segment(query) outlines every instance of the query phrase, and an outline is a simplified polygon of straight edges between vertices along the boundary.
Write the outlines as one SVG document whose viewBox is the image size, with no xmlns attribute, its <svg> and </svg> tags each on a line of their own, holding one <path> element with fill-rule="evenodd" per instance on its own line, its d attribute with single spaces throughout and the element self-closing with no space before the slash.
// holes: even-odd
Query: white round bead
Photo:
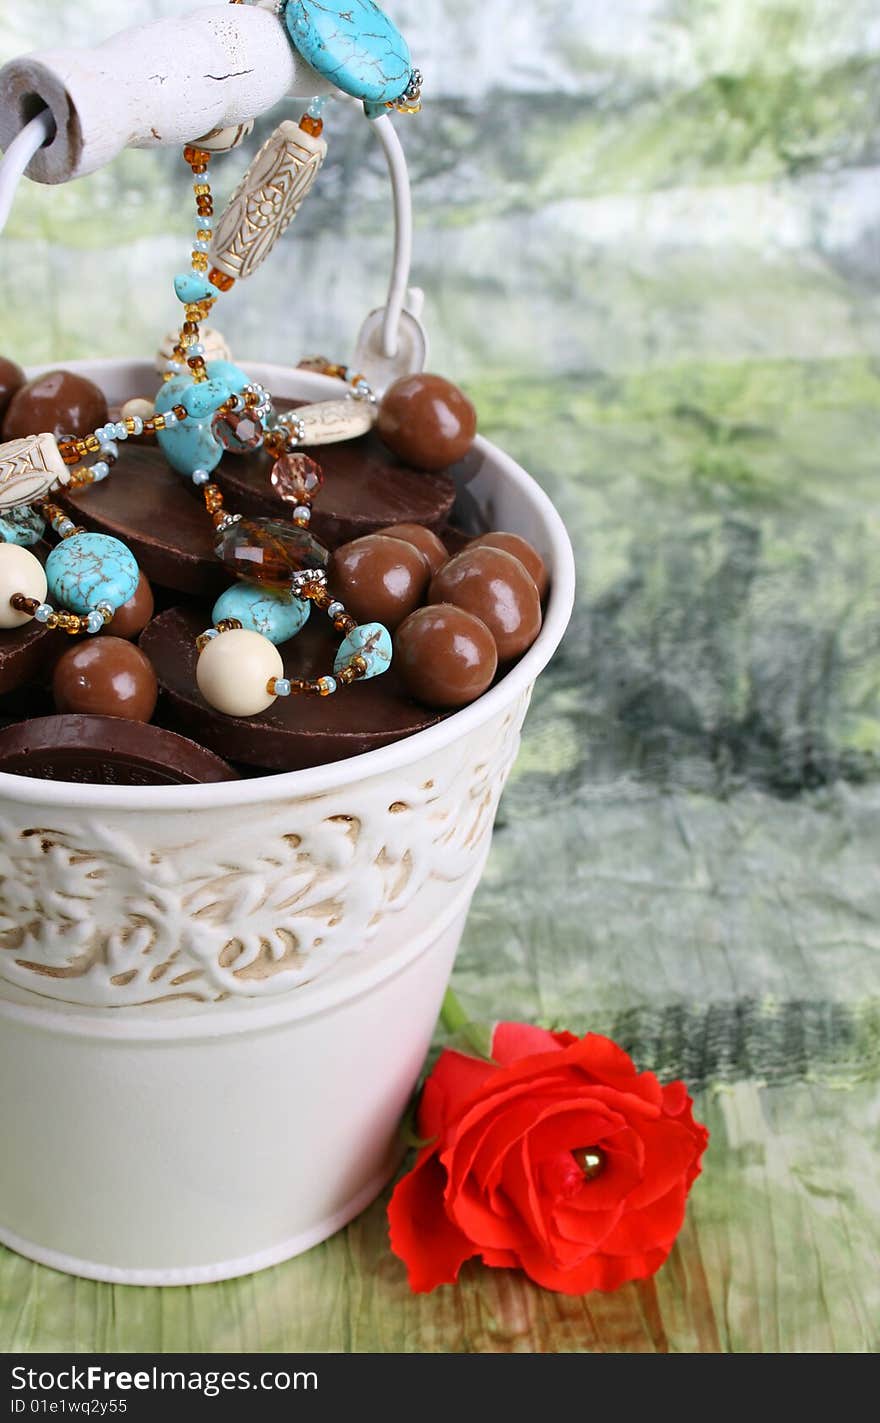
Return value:
<svg viewBox="0 0 880 1423">
<path fill-rule="evenodd" d="M 254 716 L 270 707 L 277 698 L 266 689 L 270 679 L 284 677 L 283 661 L 277 648 L 259 633 L 242 629 L 224 633 L 210 641 L 200 655 L 197 666 L 197 682 L 202 696 L 213 708 L 227 715 L 241 717 Z"/>
<path fill-rule="evenodd" d="M 31 615 L 16 610 L 9 603 L 14 594 L 19 593 L 43 603 L 47 594 L 47 582 L 45 572 L 40 562 L 28 549 L 14 544 L 0 543 L 0 629 L 11 629 L 19 627 L 31 621 Z"/>
<path fill-rule="evenodd" d="M 121 408 L 120 413 L 123 419 L 130 418 L 138 418 L 145 420 L 152 418 L 155 413 L 155 408 L 152 401 L 143 397 L 137 397 L 127 401 Z"/>
</svg>

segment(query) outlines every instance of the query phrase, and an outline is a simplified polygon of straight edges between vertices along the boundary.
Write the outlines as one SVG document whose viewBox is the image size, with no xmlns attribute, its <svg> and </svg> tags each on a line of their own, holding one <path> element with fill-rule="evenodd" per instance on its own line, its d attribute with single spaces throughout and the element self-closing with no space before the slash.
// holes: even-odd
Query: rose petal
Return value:
<svg viewBox="0 0 880 1423">
<path fill-rule="evenodd" d="M 591 1111 L 588 1104 L 581 1105 L 578 1101 L 520 1103 L 501 1114 L 485 1126 L 480 1137 L 479 1149 L 473 1155 L 471 1168 L 482 1185 L 491 1187 L 501 1167 L 504 1152 L 527 1136 L 530 1159 L 538 1165 L 546 1156 L 556 1156 L 563 1150 L 604 1140 L 624 1125 L 624 1119 L 603 1111 Z M 460 1140 L 462 1147 L 466 1141 L 463 1136 Z"/>
<path fill-rule="evenodd" d="M 590 1084 L 571 1074 L 543 1074 L 535 1080 L 527 1079 L 500 1084 L 498 1079 L 503 1075 L 499 1072 L 498 1077 L 486 1083 L 481 1094 L 466 1105 L 447 1140 L 454 1136 L 459 1149 L 454 1166 L 446 1159 L 456 1190 L 462 1177 L 471 1167 L 481 1134 L 492 1120 L 500 1119 L 518 1101 L 579 1102 L 585 1110 L 607 1111 L 623 1121 L 626 1114 L 638 1120 L 659 1117 L 659 1109 L 642 1099 L 604 1086 Z M 579 1141 L 576 1145 L 589 1145 Z"/>
<path fill-rule="evenodd" d="M 582 1214 L 610 1209 L 625 1200 L 641 1178 L 642 1166 L 642 1151 L 623 1150 L 618 1151 L 605 1147 L 606 1158 L 604 1167 L 598 1176 L 591 1180 L 585 1179 L 579 1167 L 571 1159 L 579 1178 L 576 1191 L 566 1194 L 556 1193 L 557 1204 L 577 1213 Z M 641 1146 L 634 1138 L 634 1146 Z"/>
<path fill-rule="evenodd" d="M 683 1224 L 686 1208 L 687 1190 L 683 1183 L 674 1188 L 663 1197 L 639 1211 L 624 1211 L 614 1230 L 604 1242 L 603 1249 L 606 1253 L 615 1255 L 641 1252 L 650 1248 L 671 1247 Z"/>
<path fill-rule="evenodd" d="M 700 1147 L 699 1140 L 692 1131 L 678 1121 L 664 1118 L 657 1121 L 643 1121 L 636 1127 L 645 1148 L 645 1159 L 641 1182 L 633 1190 L 627 1202 L 630 1209 L 639 1209 L 664 1195 L 676 1185 L 687 1181 Z"/>
<path fill-rule="evenodd" d="M 451 1283 L 456 1280 L 462 1264 L 478 1252 L 470 1240 L 446 1215 L 443 1198 L 446 1175 L 436 1156 L 431 1155 L 397 1184 L 388 1207 L 391 1249 L 407 1266 L 410 1287 L 415 1292 L 429 1292 L 442 1283 Z"/>
<path fill-rule="evenodd" d="M 447 1048 L 441 1054 L 425 1085 L 418 1117 L 418 1129 L 423 1137 L 441 1136 L 459 1114 L 462 1104 L 468 1101 L 498 1070 L 494 1065 Z"/>
<path fill-rule="evenodd" d="M 563 1045 L 558 1042 L 559 1035 L 529 1024 L 504 1022 L 496 1025 L 492 1040 L 492 1057 L 502 1067 L 507 1067 L 523 1058 L 562 1050 Z"/>
<path fill-rule="evenodd" d="M 669 1248 L 659 1248 L 628 1256 L 608 1256 L 599 1252 L 566 1269 L 557 1268 L 537 1251 L 524 1251 L 520 1256 L 521 1266 L 533 1281 L 544 1288 L 569 1295 L 581 1295 L 594 1290 L 611 1291 L 633 1280 L 646 1278 L 656 1273 L 669 1254 Z"/>
</svg>

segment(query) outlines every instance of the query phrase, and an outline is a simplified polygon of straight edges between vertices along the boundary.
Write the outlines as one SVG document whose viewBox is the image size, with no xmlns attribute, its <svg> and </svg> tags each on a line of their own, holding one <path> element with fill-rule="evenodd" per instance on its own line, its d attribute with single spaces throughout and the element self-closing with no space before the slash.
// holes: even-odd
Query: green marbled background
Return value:
<svg viewBox="0 0 880 1423">
<path fill-rule="evenodd" d="M 614 1031 L 644 1066 L 688 1078 L 714 1139 L 674 1257 L 652 1284 L 580 1301 L 543 1294 L 512 1274 L 467 1268 L 460 1289 L 413 1299 L 384 1240 L 382 1201 L 338 1238 L 301 1259 L 237 1284 L 164 1292 L 97 1287 L 0 1254 L 0 1340 L 8 1349 L 279 1349 L 872 1351 L 878 1346 L 877 1148 L 880 913 L 880 525 L 876 502 L 880 427 L 880 0 L 535 0 L 529 7 L 447 0 L 387 0 L 430 81 L 425 116 L 400 123 L 418 186 L 417 282 L 426 289 L 435 367 L 464 382 L 480 405 L 484 427 L 542 480 L 569 522 L 579 560 L 580 598 L 570 636 L 540 687 L 456 973 L 456 988 L 477 1016 L 517 1016 Z M 133 153 L 72 189 L 23 191 L 2 248 L 0 327 L 4 352 L 29 361 L 150 351 L 175 314 L 168 285 L 189 230 L 186 171 L 170 153 Z M 238 355 L 292 361 L 312 348 L 346 356 L 361 316 L 381 299 L 390 241 L 383 172 L 364 125 L 332 124 L 332 162 L 281 255 L 229 303 L 222 324 Z M 3 2 L 0 58 L 42 44 L 91 43 L 120 25 L 111 0 Z M 188 11 L 186 0 L 133 0 L 125 22 Z"/>
</svg>

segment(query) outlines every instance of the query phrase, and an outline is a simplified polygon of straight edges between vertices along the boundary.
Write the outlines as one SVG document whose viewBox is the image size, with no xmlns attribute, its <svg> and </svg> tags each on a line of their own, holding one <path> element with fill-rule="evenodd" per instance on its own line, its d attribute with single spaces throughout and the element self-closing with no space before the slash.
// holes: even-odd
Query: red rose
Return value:
<svg viewBox="0 0 880 1423">
<path fill-rule="evenodd" d="M 630 1057 L 609 1039 L 592 1033 L 583 1038 L 505 1022 L 494 1031 L 491 1063 L 446 1050 L 426 1083 L 418 1116 L 418 1133 L 432 1142 L 421 1151 L 415 1167 L 396 1187 L 388 1209 L 392 1249 L 407 1264 L 411 1289 L 421 1293 L 455 1280 L 464 1261 L 478 1255 L 488 1267 L 520 1267 L 540 1286 L 569 1294 L 614 1289 L 628 1281 L 652 1275 L 665 1260 L 682 1225 L 688 1192 L 698 1173 L 709 1134 L 692 1116 L 692 1102 L 682 1081 L 661 1086 L 652 1072 L 638 1073 Z"/>
</svg>

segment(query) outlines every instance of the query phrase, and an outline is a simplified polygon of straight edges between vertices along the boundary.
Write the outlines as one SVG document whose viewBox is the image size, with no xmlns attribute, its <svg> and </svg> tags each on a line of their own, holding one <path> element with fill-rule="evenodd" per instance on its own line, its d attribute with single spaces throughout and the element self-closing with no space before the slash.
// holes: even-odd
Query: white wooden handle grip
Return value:
<svg viewBox="0 0 880 1423">
<path fill-rule="evenodd" d="M 308 96 L 336 91 L 297 55 L 278 16 L 258 7 L 222 4 L 126 31 L 92 50 L 57 50 L 28 55 L 7 64 L 0 72 L 0 149 L 5 150 L 43 105 L 51 111 L 56 126 L 53 141 L 39 150 L 27 170 L 28 176 L 42 183 L 60 183 L 98 170 L 125 148 L 176 145 L 190 141 L 217 127 L 231 126 L 260 116 L 287 95 Z"/>
</svg>

